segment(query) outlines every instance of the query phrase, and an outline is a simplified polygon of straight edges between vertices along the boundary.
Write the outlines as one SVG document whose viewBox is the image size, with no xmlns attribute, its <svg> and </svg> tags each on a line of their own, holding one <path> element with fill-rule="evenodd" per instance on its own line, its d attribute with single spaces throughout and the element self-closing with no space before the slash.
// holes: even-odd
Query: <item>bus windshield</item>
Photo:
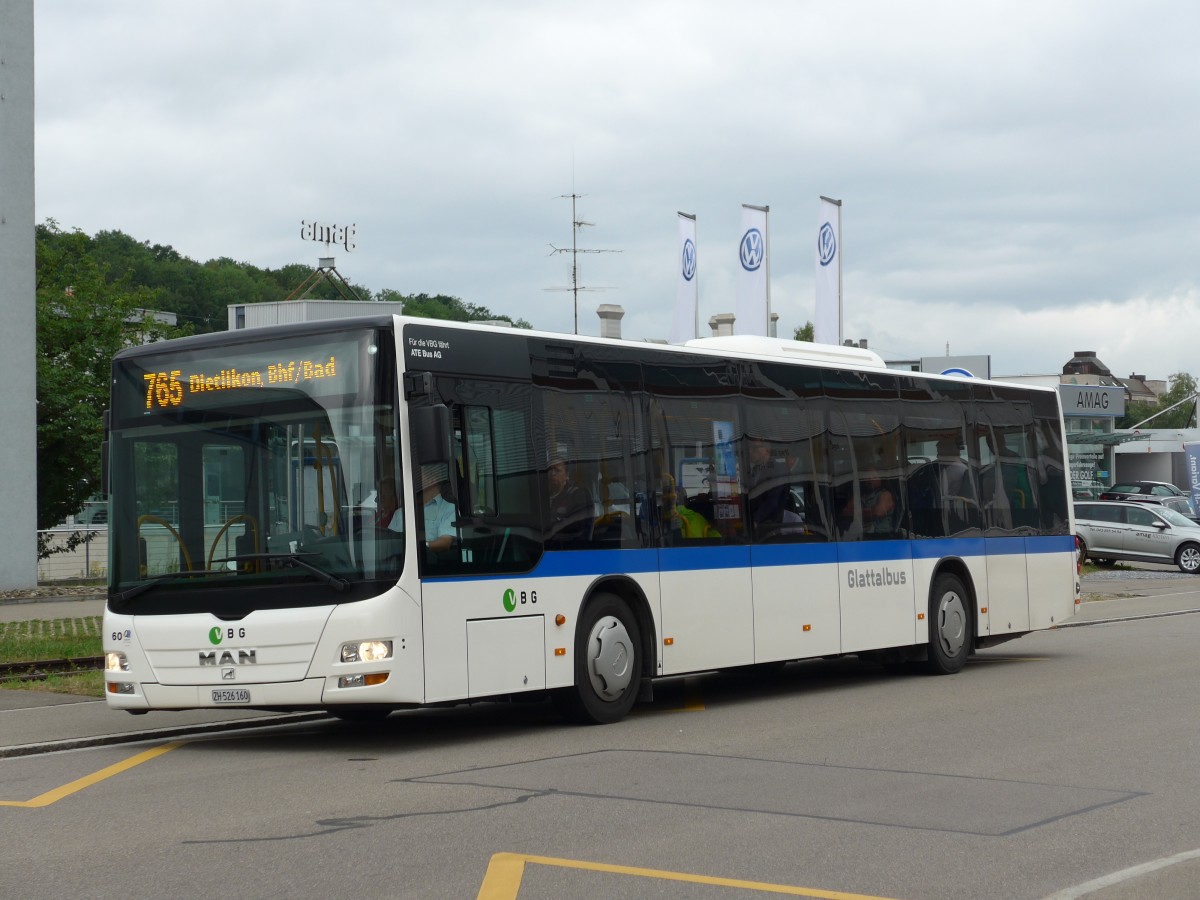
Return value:
<svg viewBox="0 0 1200 900">
<path fill-rule="evenodd" d="M 378 581 L 396 578 L 403 563 L 403 516 L 400 504 L 394 349 L 390 330 L 357 329 L 319 332 L 264 343 L 195 339 L 194 349 L 156 356 L 152 345 L 122 354 L 114 363 L 111 446 L 110 603 L 114 609 L 139 614 L 207 611 L 234 617 L 258 608 L 331 604 L 378 592 Z"/>
</svg>

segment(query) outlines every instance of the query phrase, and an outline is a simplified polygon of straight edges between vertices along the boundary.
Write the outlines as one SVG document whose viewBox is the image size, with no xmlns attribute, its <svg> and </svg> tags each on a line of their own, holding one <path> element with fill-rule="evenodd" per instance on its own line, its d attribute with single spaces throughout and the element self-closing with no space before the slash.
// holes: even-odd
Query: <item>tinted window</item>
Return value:
<svg viewBox="0 0 1200 900">
<path fill-rule="evenodd" d="M 1101 522 L 1120 523 L 1124 521 L 1123 508 L 1119 506 L 1112 506 L 1085 504 L 1077 504 L 1075 508 L 1076 518 L 1082 518 Z"/>
<path fill-rule="evenodd" d="M 1129 524 L 1141 527 L 1152 527 L 1161 520 L 1148 509 L 1137 507 L 1132 507 L 1124 510 L 1125 515 L 1125 519 Z"/>
</svg>

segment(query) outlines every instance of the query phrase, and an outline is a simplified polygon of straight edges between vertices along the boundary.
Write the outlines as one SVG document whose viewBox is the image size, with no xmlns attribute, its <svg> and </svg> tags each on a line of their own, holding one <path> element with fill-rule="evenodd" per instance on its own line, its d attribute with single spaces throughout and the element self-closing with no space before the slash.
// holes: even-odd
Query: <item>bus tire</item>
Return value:
<svg viewBox="0 0 1200 900">
<path fill-rule="evenodd" d="M 962 669 L 971 650 L 971 627 L 970 598 L 960 578 L 953 574 L 944 572 L 937 576 L 931 588 L 929 603 L 929 640 L 927 668 L 930 673 L 940 675 L 957 673 Z"/>
<path fill-rule="evenodd" d="M 630 711 L 637 698 L 642 677 L 643 659 L 638 622 L 626 602 L 615 594 L 603 593 L 597 595 L 586 607 L 575 637 L 574 686 L 557 695 L 559 708 L 571 720 L 589 724 L 609 724 L 620 720 Z"/>
</svg>

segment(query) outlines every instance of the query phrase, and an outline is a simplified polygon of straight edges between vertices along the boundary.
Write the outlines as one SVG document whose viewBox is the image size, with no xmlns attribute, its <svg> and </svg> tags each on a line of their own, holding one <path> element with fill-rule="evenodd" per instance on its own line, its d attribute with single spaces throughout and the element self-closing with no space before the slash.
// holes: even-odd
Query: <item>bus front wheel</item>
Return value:
<svg viewBox="0 0 1200 900">
<path fill-rule="evenodd" d="M 971 637 L 970 599 L 963 582 L 955 574 L 943 573 L 936 578 L 932 586 L 929 604 L 929 633 L 928 670 L 934 674 L 954 674 L 963 668 L 971 648 Z"/>
<path fill-rule="evenodd" d="M 627 603 L 614 594 L 599 594 L 586 608 L 576 634 L 574 669 L 575 686 L 558 695 L 560 709 L 569 718 L 575 721 L 596 724 L 606 724 L 618 721 L 629 712 L 637 698 L 642 674 L 642 656 L 638 623 Z"/>
</svg>

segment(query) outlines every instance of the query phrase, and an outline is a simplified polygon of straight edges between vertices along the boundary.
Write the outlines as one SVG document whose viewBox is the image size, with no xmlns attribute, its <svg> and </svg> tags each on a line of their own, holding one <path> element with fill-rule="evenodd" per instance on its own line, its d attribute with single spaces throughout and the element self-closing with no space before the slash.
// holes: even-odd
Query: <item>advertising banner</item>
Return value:
<svg viewBox="0 0 1200 900">
<path fill-rule="evenodd" d="M 841 201 L 820 197 L 819 203 L 815 269 L 816 299 L 814 330 L 814 341 L 818 343 L 840 345 L 842 340 L 841 255 L 840 215 Z"/>
<path fill-rule="evenodd" d="M 678 216 L 679 239 L 677 260 L 678 268 L 677 295 L 673 323 L 669 340 L 670 344 L 681 344 L 698 336 L 698 281 L 696 235 L 697 225 L 695 216 L 680 212 Z"/>
<path fill-rule="evenodd" d="M 734 326 L 734 334 L 768 336 L 769 310 L 769 270 L 768 207 L 760 207 L 743 204 L 743 213 L 741 235 L 738 248 L 737 287 L 736 292 L 737 302 Z"/>
<path fill-rule="evenodd" d="M 1200 442 L 1187 442 L 1183 444 L 1185 452 L 1190 496 L 1194 510 L 1200 512 Z"/>
</svg>

